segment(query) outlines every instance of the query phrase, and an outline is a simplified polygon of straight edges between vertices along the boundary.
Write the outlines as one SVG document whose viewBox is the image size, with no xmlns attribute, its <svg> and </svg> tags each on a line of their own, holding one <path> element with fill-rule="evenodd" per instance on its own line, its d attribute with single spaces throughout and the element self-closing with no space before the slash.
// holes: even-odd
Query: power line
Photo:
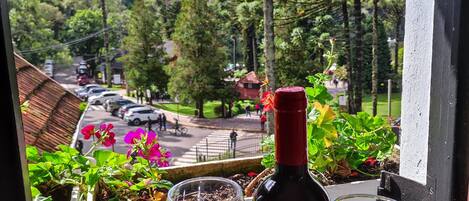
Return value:
<svg viewBox="0 0 469 201">
<path fill-rule="evenodd" d="M 91 34 L 82 38 L 81 38 L 66 42 L 66 43 L 59 44 L 46 47 L 34 49 L 24 50 L 18 51 L 22 54 L 30 54 L 47 50 L 54 49 L 60 49 L 64 47 L 74 45 L 88 40 L 95 37 L 108 30 L 111 30 L 112 28 L 113 27 L 109 27 L 96 32 Z"/>
</svg>

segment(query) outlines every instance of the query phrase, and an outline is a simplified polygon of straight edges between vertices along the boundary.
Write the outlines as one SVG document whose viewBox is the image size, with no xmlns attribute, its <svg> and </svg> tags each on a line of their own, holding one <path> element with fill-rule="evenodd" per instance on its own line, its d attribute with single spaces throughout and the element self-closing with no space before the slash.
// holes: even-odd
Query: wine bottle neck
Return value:
<svg viewBox="0 0 469 201">
<path fill-rule="evenodd" d="M 275 135 L 276 157 L 277 163 L 281 165 L 292 166 L 305 166 L 307 163 L 307 150 L 306 127 L 306 110 L 287 111 L 289 110 L 275 110 Z"/>
</svg>

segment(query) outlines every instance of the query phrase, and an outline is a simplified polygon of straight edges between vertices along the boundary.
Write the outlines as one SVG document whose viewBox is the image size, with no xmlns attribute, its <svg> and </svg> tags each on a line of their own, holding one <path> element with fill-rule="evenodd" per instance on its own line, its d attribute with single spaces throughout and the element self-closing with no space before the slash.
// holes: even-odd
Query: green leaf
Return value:
<svg viewBox="0 0 469 201">
<path fill-rule="evenodd" d="M 113 155 L 114 155 L 113 152 L 106 150 L 96 150 L 95 152 L 94 150 L 93 156 L 96 160 L 96 164 L 98 167 L 106 165 Z"/>
</svg>

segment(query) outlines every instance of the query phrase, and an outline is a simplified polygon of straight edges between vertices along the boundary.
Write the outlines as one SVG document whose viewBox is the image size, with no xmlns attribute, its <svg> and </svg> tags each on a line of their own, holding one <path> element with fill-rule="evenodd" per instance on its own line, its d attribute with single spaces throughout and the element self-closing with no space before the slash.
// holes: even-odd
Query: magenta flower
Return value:
<svg viewBox="0 0 469 201">
<path fill-rule="evenodd" d="M 146 132 L 140 128 L 135 131 L 131 131 L 127 133 L 127 134 L 124 138 L 124 142 L 130 145 L 129 149 L 127 153 L 127 157 L 130 157 L 134 152 L 138 156 L 145 159 L 151 163 L 156 164 L 160 167 L 164 167 L 169 166 L 169 159 L 171 156 L 171 152 L 167 151 L 161 147 L 157 140 L 157 134 L 153 131 Z"/>
</svg>

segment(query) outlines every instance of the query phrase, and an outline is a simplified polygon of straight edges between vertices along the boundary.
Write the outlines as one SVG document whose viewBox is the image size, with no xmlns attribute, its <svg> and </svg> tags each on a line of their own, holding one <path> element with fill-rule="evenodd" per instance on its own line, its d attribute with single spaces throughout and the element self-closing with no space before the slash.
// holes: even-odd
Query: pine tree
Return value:
<svg viewBox="0 0 469 201">
<path fill-rule="evenodd" d="M 221 29 L 216 13 L 209 6 L 207 0 L 183 0 L 181 3 L 181 10 L 176 21 L 175 31 L 172 37 L 177 46 L 179 57 L 174 66 L 168 66 L 168 72 L 172 75 L 169 84 L 169 91 L 172 96 L 184 100 L 194 101 L 197 109 L 197 117 L 204 118 L 203 104 L 205 100 L 216 98 L 216 88 L 224 77 L 224 68 L 226 60 L 226 51 L 220 31 Z"/>
<path fill-rule="evenodd" d="M 150 7 L 145 5 L 144 0 L 135 0 L 134 3 L 131 14 L 131 18 L 128 27 L 128 35 L 124 40 L 123 49 L 129 52 L 122 58 L 122 60 L 125 66 L 125 72 L 126 78 L 130 86 L 140 92 L 139 94 L 145 94 L 144 90 L 153 88 L 157 88 L 159 90 L 165 90 L 168 81 L 168 77 L 164 70 L 163 71 L 165 53 L 163 49 L 164 42 L 161 37 L 161 26 L 159 21 L 157 21 L 157 13 Z"/>
</svg>

